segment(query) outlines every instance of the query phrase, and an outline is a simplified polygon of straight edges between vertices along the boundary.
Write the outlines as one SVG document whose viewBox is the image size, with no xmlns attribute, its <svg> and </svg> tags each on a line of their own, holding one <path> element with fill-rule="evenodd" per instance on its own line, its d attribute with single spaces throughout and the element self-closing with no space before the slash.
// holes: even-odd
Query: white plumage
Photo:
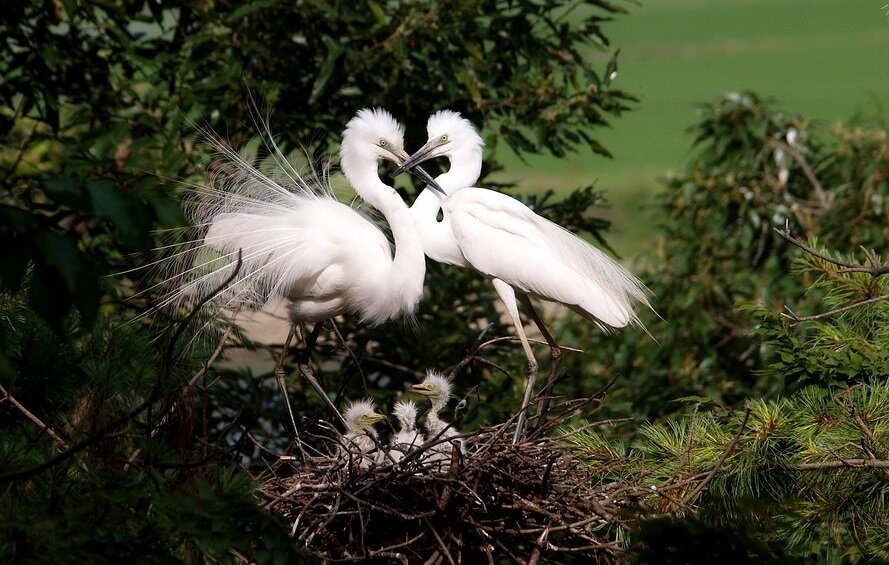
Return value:
<svg viewBox="0 0 889 565">
<path fill-rule="evenodd" d="M 381 462 L 381 453 L 377 449 L 378 434 L 374 428 L 375 424 L 385 419 L 383 415 L 376 412 L 375 404 L 369 399 L 352 402 L 347 408 L 344 414 L 346 430 L 342 437 L 345 450 L 344 456 L 351 456 L 352 460 L 357 460 L 359 467 L 364 469 Z"/>
<path fill-rule="evenodd" d="M 264 172 L 218 139 L 210 139 L 222 158 L 221 167 L 207 186 L 198 188 L 199 202 L 190 215 L 197 225 L 206 227 L 206 235 L 190 244 L 191 265 L 179 262 L 165 283 L 174 289 L 162 299 L 161 307 L 201 298 L 231 276 L 240 252 L 242 264 L 231 284 L 212 301 L 217 305 L 230 308 L 240 305 L 259 308 L 278 295 L 291 301 L 291 318 L 295 321 L 316 322 L 347 313 L 358 315 L 364 323 L 376 324 L 414 312 L 422 294 L 426 261 L 407 207 L 394 189 L 381 181 L 376 169 L 380 158 L 400 162 L 405 158 L 402 127 L 384 109 L 360 110 L 345 128 L 340 154 L 342 171 L 363 201 L 377 209 L 388 222 L 394 241 L 394 250 L 383 231 L 367 215 L 339 201 L 330 193 L 328 173 L 299 172 L 281 153 L 271 136 L 266 141 L 275 172 Z"/>
<path fill-rule="evenodd" d="M 417 430 L 416 423 L 418 411 L 417 405 L 412 401 L 407 400 L 397 401 L 393 409 L 393 412 L 399 424 L 399 431 L 392 436 L 391 443 L 390 456 L 396 462 L 400 461 L 409 452 L 424 443 L 423 435 Z"/>
<path fill-rule="evenodd" d="M 428 142 L 399 167 L 397 173 L 428 159 L 443 156 L 449 159 L 450 169 L 435 179 L 448 196 L 442 196 L 425 189 L 410 208 L 426 253 L 430 258 L 445 263 L 473 268 L 491 279 L 513 322 L 529 362 L 529 375 L 515 436 L 516 442 L 521 435 L 537 372 L 537 365 L 519 317 L 516 294 L 524 301 L 530 296 L 563 304 L 591 320 L 606 332 L 632 324 L 641 324 L 634 308 L 639 304 L 650 308 L 645 286 L 626 269 L 586 241 L 539 215 L 522 203 L 505 194 L 473 186 L 481 171 L 483 142 L 471 123 L 455 112 L 444 110 L 432 115 L 427 124 Z M 440 208 L 443 220 L 436 220 Z"/>
<path fill-rule="evenodd" d="M 411 390 L 422 395 L 430 401 L 430 409 L 425 419 L 426 440 L 440 442 L 459 435 L 458 431 L 440 418 L 439 414 L 447 405 L 452 396 L 452 383 L 448 378 L 430 369 L 422 382 L 412 386 Z M 453 449 L 450 440 L 430 447 L 425 461 L 437 466 L 438 471 L 448 469 Z M 452 441 L 457 441 L 461 452 L 465 449 L 462 440 L 455 439 Z"/>
</svg>

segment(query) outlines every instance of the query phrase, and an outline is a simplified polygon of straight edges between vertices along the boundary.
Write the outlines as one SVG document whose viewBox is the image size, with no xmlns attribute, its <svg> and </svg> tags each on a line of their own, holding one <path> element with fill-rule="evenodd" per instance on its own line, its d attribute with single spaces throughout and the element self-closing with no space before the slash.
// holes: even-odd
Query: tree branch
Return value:
<svg viewBox="0 0 889 565">
<path fill-rule="evenodd" d="M 879 258 L 873 250 L 861 248 L 871 265 L 870 267 L 855 263 L 851 263 L 822 253 L 807 245 L 792 235 L 789 226 L 789 222 L 786 219 L 784 229 L 774 228 L 774 231 L 780 236 L 787 241 L 801 249 L 805 252 L 842 268 L 839 272 L 843 273 L 858 272 L 868 273 L 874 277 L 889 274 L 889 264 L 882 263 Z"/>
<path fill-rule="evenodd" d="M 785 308 L 790 314 L 781 313 L 782 316 L 791 320 L 795 323 L 817 320 L 828 317 L 853 309 L 863 306 L 880 302 L 884 300 L 889 299 L 889 295 L 883 295 L 873 298 L 859 301 L 849 305 L 833 309 L 819 314 L 808 316 L 799 316 L 792 311 L 789 307 L 785 306 Z"/>
<path fill-rule="evenodd" d="M 788 143 L 780 142 L 778 144 L 793 158 L 802 170 L 804 175 L 807 179 L 813 188 L 819 201 L 820 206 L 823 211 L 827 211 L 831 207 L 832 199 L 828 193 L 824 190 L 823 186 L 816 176 L 799 150 L 794 146 Z"/>
<path fill-rule="evenodd" d="M 714 467 L 708 473 L 704 478 L 684 500 L 687 503 L 699 494 L 721 469 L 724 462 L 730 453 L 733 451 L 744 431 L 751 412 L 751 408 L 747 407 L 745 413 L 741 426 L 735 436 L 722 454 Z"/>
<path fill-rule="evenodd" d="M 8 401 L 22 413 L 27 418 L 37 425 L 42 431 L 44 431 L 60 445 L 63 449 L 67 447 L 67 443 L 49 426 L 41 420 L 36 415 L 31 412 L 14 397 L 0 384 L 0 393 L 4 394 L 1 401 Z"/>
<path fill-rule="evenodd" d="M 810 463 L 805 463 L 793 465 L 789 468 L 802 471 L 837 469 L 844 468 L 864 468 L 889 469 L 889 461 L 885 460 L 871 459 L 839 459 L 841 460 Z"/>
</svg>

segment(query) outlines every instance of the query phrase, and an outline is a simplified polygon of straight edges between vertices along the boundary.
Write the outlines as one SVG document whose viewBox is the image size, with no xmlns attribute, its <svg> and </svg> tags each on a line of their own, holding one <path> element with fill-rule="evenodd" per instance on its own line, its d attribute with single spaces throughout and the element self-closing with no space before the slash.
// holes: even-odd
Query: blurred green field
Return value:
<svg viewBox="0 0 889 565">
<path fill-rule="evenodd" d="M 640 98 L 635 110 L 614 120 L 611 129 L 599 131 L 597 137 L 614 155 L 613 161 L 587 152 L 563 158 L 529 156 L 527 165 L 513 155 L 503 157 L 507 169 L 499 178 L 517 181 L 527 192 L 548 188 L 567 190 L 593 182 L 605 191 L 613 207 L 606 213 L 615 222 L 610 242 L 623 257 L 631 257 L 648 247 L 656 220 L 646 208 L 659 186 L 658 180 L 671 170 L 680 170 L 688 157 L 692 138 L 684 131 L 696 121 L 696 106 L 731 91 L 752 90 L 775 99 L 781 108 L 827 123 L 851 118 L 860 108 L 889 103 L 889 17 L 886 0 L 650 0 L 630 8 L 631 13 L 604 28 L 614 47 L 621 49 L 616 85 Z"/>
</svg>

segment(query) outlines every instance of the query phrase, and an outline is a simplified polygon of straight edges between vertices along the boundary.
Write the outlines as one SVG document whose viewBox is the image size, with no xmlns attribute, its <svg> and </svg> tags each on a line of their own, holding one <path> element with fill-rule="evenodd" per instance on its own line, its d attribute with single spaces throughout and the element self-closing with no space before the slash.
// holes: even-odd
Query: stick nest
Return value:
<svg viewBox="0 0 889 565">
<path fill-rule="evenodd" d="M 623 511 L 633 496 L 616 500 L 614 485 L 597 485 L 594 475 L 603 471 L 608 462 L 592 465 L 577 458 L 561 436 L 551 436 L 553 422 L 513 445 L 510 422 L 462 435 L 464 454 L 453 440 L 450 460 L 438 461 L 426 456 L 450 442 L 447 438 L 435 439 L 409 452 L 398 465 L 390 460 L 363 469 L 356 457 L 304 453 L 304 461 L 291 476 L 280 476 L 285 466 L 281 464 L 264 478 L 260 490 L 267 508 L 293 523 L 292 533 L 309 551 L 326 562 L 342 562 L 371 560 L 408 563 L 491 563 L 509 561 L 521 563 L 614 562 L 618 548 L 613 529 L 624 522 Z M 342 453 L 337 439 L 328 439 L 328 453 Z"/>
</svg>

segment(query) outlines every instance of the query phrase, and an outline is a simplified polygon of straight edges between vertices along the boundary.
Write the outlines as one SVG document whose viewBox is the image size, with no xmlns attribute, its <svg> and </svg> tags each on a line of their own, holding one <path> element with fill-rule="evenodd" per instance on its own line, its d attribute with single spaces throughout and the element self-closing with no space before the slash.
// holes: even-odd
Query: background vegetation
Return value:
<svg viewBox="0 0 889 565">
<path fill-rule="evenodd" d="M 198 178 L 205 149 L 194 141 L 194 122 L 206 122 L 237 146 L 255 135 L 243 102 L 248 86 L 262 94 L 286 149 L 311 140 L 329 150 L 356 107 L 383 104 L 408 126 L 408 148 L 420 145 L 430 111 L 450 106 L 484 127 L 490 152 L 605 152 L 594 127 L 615 120 L 635 99 L 608 80 L 616 62 L 601 25 L 627 6 L 587 1 L 568 13 L 560 2 L 453 2 L 446 9 L 421 2 L 346 4 L 308 2 L 296 7 L 276 2 L 149 2 L 12 2 L 0 17 L 0 125 L 2 129 L 0 238 L 7 253 L 0 268 L 0 483 L 0 556 L 9 561 L 199 560 L 281 562 L 300 559 L 287 525 L 256 506 L 253 475 L 288 448 L 281 404 L 271 378 L 208 365 L 219 343 L 207 338 L 182 347 L 194 329 L 158 315 L 153 322 L 125 323 L 149 309 L 151 301 L 123 300 L 150 281 L 113 274 L 147 263 L 153 229 L 179 226 L 176 179 Z M 641 562 L 675 554 L 677 562 L 735 556 L 831 561 L 887 558 L 886 460 L 889 431 L 886 279 L 862 249 L 886 249 L 889 151 L 885 126 L 876 115 L 833 126 L 814 123 L 748 91 L 705 105 L 695 126 L 691 159 L 668 181 L 655 209 L 662 233 L 636 270 L 655 292 L 659 314 L 645 319 L 658 343 L 634 330 L 606 338 L 573 317 L 558 319 L 557 339 L 586 351 L 566 355 L 557 392 L 573 397 L 609 390 L 590 418 L 634 418 L 628 423 L 594 426 L 573 444 L 592 463 L 606 457 L 618 463 L 609 479 L 655 487 L 689 481 L 680 498 L 642 497 L 635 502 L 640 515 L 663 517 L 611 532 Z M 314 355 L 324 382 L 347 398 L 369 392 L 387 404 L 426 368 L 458 364 L 497 314 L 489 285 L 467 271 L 432 266 L 416 332 L 394 323 L 372 330 L 339 320 L 344 348 L 327 325 Z M 519 347 L 501 342 L 487 349 L 458 376 L 458 390 L 471 393 L 462 427 L 502 420 L 517 407 L 524 362 Z M 557 201 L 551 194 L 527 198 L 540 212 L 607 245 L 600 192 L 586 186 Z M 302 426 L 324 416 L 320 404 L 295 376 L 289 380 Z M 863 265 L 860 273 L 814 257 L 773 231 L 783 229 L 825 256 Z M 505 335 L 507 326 L 494 323 L 486 336 Z M 484 174 L 497 170 L 492 157 Z"/>
</svg>

